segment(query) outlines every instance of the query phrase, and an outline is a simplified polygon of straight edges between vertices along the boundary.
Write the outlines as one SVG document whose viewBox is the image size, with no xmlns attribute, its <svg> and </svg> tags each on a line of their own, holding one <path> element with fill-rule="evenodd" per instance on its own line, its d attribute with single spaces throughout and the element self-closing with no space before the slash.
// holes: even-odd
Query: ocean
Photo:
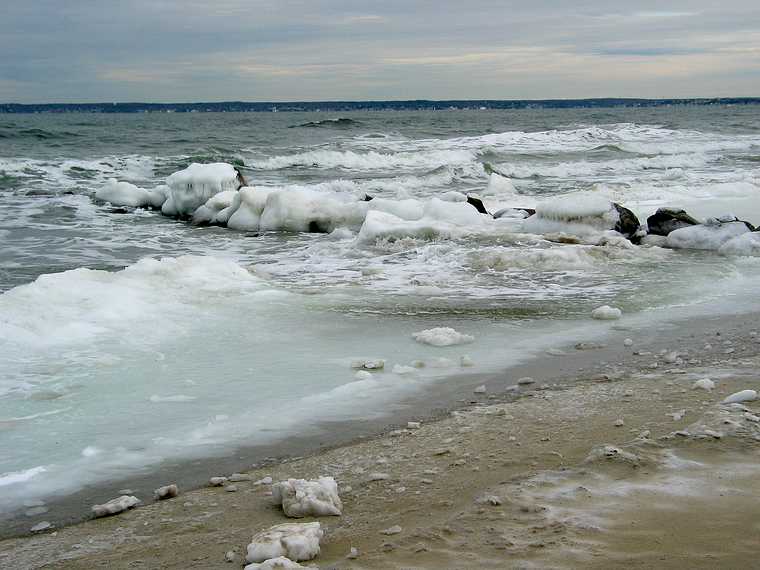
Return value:
<svg viewBox="0 0 760 570">
<path fill-rule="evenodd" d="M 677 206 L 700 218 L 731 214 L 760 225 L 760 108 L 748 105 L 594 109 L 551 109 L 326 113 L 197 113 L 0 115 L 0 512 L 9 515 L 94 486 L 148 473 L 166 462 L 230 456 L 254 445 L 278 445 L 313 432 L 331 438 L 325 428 L 419 411 L 409 405 L 458 382 L 468 392 L 482 378 L 581 338 L 603 338 L 614 326 L 644 329 L 674 315 L 713 315 L 757 309 L 754 284 L 760 276 L 760 257 L 614 241 L 601 245 L 521 232 L 517 221 L 474 223 L 475 210 L 458 218 L 435 217 L 457 194 L 478 194 L 490 211 L 509 206 L 532 208 L 563 196 L 603 197 L 628 207 L 643 221 L 660 206 Z M 336 219 L 328 232 L 240 231 L 173 220 L 152 209 L 116 207 L 94 197 L 112 178 L 150 190 L 193 162 L 236 164 L 254 188 L 357 202 L 369 194 L 389 212 L 424 211 L 425 224 L 401 223 L 401 218 L 377 217 L 372 227 L 352 218 Z M 415 341 L 415 332 L 449 326 L 464 335 L 448 347 Z M 588 317 L 601 304 L 622 309 L 622 321 L 600 322 Z M 372 359 L 385 361 L 382 369 L 357 370 Z M 241 468 L 258 458 L 241 453 Z"/>
</svg>

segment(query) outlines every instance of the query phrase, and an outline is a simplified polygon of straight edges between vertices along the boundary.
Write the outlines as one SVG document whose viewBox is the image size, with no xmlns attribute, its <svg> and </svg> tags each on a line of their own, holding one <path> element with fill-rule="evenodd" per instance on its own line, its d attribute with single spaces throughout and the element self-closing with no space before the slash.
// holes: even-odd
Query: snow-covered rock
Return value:
<svg viewBox="0 0 760 570">
<path fill-rule="evenodd" d="M 419 343 L 440 347 L 470 343 L 475 340 L 474 336 L 461 333 L 450 327 L 435 327 L 437 328 L 428 329 L 413 333 L 412 337 Z"/>
<path fill-rule="evenodd" d="M 268 197 L 275 189 L 265 188 L 242 187 L 239 191 L 235 199 L 230 207 L 232 211 L 227 220 L 227 227 L 235 230 L 254 231 L 259 230 L 261 216 L 265 208 Z"/>
<path fill-rule="evenodd" d="M 192 222 L 199 225 L 206 224 L 218 224 L 223 225 L 227 223 L 228 219 L 228 214 L 220 216 L 220 212 L 228 212 L 233 203 L 235 202 L 238 195 L 238 191 L 226 190 L 215 195 L 195 210 L 192 216 Z"/>
<path fill-rule="evenodd" d="M 691 226 L 673 230 L 667 237 L 666 246 L 671 248 L 686 249 L 719 250 L 723 245 L 737 237 L 750 232 L 750 230 L 744 222 L 733 222 L 723 223 L 716 220 L 709 220 L 704 224 Z"/>
<path fill-rule="evenodd" d="M 178 496 L 178 488 L 176 484 L 165 485 L 154 490 L 154 495 L 155 499 L 160 500 L 171 498 Z"/>
<path fill-rule="evenodd" d="M 222 163 L 203 164 L 193 163 L 185 169 L 174 173 L 167 178 L 168 196 L 162 207 L 162 212 L 166 215 L 184 217 L 189 216 L 216 194 L 226 191 L 234 191 L 238 189 L 239 183 L 236 170 L 230 164 Z"/>
<path fill-rule="evenodd" d="M 93 506 L 92 511 L 95 517 L 103 517 L 117 514 L 134 507 L 140 503 L 140 500 L 134 496 L 122 495 L 103 504 Z"/>
<path fill-rule="evenodd" d="M 342 504 L 339 497 L 337 484 L 333 477 L 320 477 L 316 480 L 290 479 L 276 483 L 273 487 L 273 498 L 275 502 L 281 505 L 286 516 L 296 518 L 308 516 L 341 516 Z"/>
<path fill-rule="evenodd" d="M 144 189 L 127 182 L 120 182 L 113 178 L 108 180 L 105 186 L 97 190 L 95 197 L 99 200 L 119 206 L 140 207 L 161 208 L 166 198 L 167 187 L 161 186 L 151 190 Z"/>
<path fill-rule="evenodd" d="M 251 542 L 247 547 L 246 563 L 259 563 L 282 556 L 294 561 L 312 560 L 320 553 L 320 542 L 324 534 L 319 522 L 310 522 L 308 523 L 287 523 L 274 526 L 267 530 L 254 535 Z"/>
<path fill-rule="evenodd" d="M 591 314 L 592 318 L 599 320 L 615 320 L 620 319 L 622 315 L 622 311 L 618 308 L 611 307 L 607 305 L 603 305 L 594 309 Z"/>
</svg>

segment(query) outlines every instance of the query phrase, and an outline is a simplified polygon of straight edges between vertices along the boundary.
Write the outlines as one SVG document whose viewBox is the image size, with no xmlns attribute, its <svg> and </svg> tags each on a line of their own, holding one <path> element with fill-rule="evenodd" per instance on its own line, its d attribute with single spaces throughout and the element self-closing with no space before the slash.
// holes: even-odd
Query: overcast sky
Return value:
<svg viewBox="0 0 760 570">
<path fill-rule="evenodd" d="M 0 15 L 0 102 L 199 101 L 240 100 L 265 101 L 400 99 L 522 99 L 526 98 L 760 96 L 760 0 L 629 1 L 599 0 L 552 1 L 442 0 L 3 0 Z"/>
</svg>

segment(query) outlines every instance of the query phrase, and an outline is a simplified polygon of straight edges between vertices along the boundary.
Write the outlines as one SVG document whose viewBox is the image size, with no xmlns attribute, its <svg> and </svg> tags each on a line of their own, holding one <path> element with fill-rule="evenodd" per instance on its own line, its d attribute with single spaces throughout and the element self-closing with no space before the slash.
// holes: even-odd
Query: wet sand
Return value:
<svg viewBox="0 0 760 570">
<path fill-rule="evenodd" d="M 562 347 L 566 354 L 543 358 L 546 374 L 516 393 L 510 385 L 526 369 L 513 371 L 512 382 L 492 377 L 485 394 L 469 394 L 456 410 L 417 429 L 390 430 L 378 437 L 250 471 L 251 479 L 332 476 L 340 483 L 344 516 L 319 519 L 326 531 L 320 556 L 310 563 L 321 568 L 732 568 L 754 568 L 760 537 L 760 435 L 760 402 L 747 402 L 747 411 L 717 404 L 729 393 L 760 386 L 760 343 L 753 327 L 756 315 L 736 318 L 695 321 L 688 327 L 669 326 L 623 349 L 624 330 L 609 335 L 606 348 Z M 289 520 L 271 503 L 270 487 L 243 480 L 232 493 L 222 488 L 203 488 L 106 519 L 92 520 L 50 533 L 0 542 L 0 568 L 226 568 L 242 566 L 243 552 L 253 533 Z M 717 384 L 712 392 L 691 389 L 695 381 L 708 376 Z M 397 524 L 403 530 L 389 537 L 380 532 Z M 345 558 L 352 546 L 360 551 L 356 561 Z M 224 560 L 228 550 L 237 553 L 232 565 Z M 207 476 L 227 474 L 221 467 Z M 375 472 L 389 477 L 373 481 Z"/>
</svg>

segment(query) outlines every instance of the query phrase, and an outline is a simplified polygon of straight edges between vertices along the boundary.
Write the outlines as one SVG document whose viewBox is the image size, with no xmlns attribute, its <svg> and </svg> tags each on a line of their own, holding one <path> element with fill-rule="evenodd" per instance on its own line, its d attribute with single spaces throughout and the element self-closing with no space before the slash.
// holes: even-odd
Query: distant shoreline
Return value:
<svg viewBox="0 0 760 570">
<path fill-rule="evenodd" d="M 760 97 L 674 98 L 652 99 L 624 98 L 517 100 L 452 100 L 354 101 L 286 102 L 246 102 L 238 101 L 216 102 L 171 103 L 123 102 L 93 103 L 48 103 L 34 104 L 0 103 L 0 114 L 75 113 L 146 113 L 150 112 L 169 113 L 211 112 L 316 112 L 387 111 L 489 110 L 609 108 L 621 108 L 683 106 L 760 105 Z"/>
</svg>

